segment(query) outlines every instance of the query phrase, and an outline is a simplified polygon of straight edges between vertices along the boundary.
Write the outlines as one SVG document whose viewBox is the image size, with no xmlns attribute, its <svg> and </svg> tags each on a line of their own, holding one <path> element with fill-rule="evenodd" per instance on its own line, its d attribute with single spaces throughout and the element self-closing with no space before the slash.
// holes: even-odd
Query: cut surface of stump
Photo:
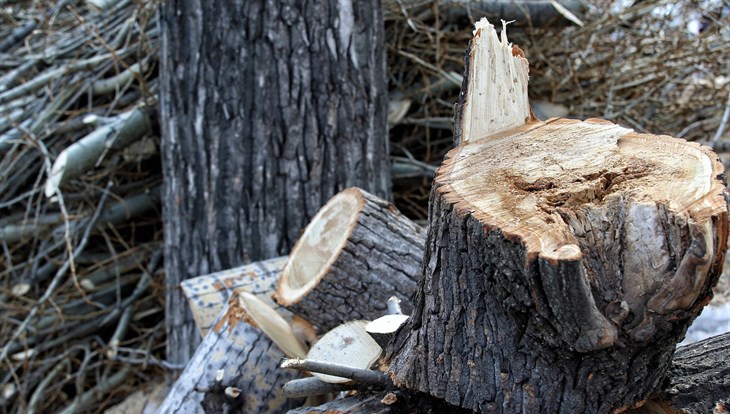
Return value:
<svg viewBox="0 0 730 414">
<path fill-rule="evenodd" d="M 281 275 L 275 296 L 276 301 L 302 317 L 324 332 L 348 321 L 362 319 L 374 319 L 386 313 L 388 298 L 394 295 L 403 302 L 404 307 L 408 312 L 412 307 L 410 299 L 416 288 L 417 277 L 423 252 L 424 229 L 405 217 L 390 203 L 357 188 L 350 188 L 336 195 L 318 212 L 297 242 Z"/>
<path fill-rule="evenodd" d="M 388 349 L 389 373 L 397 385 L 428 393 L 455 405 L 484 412 L 605 413 L 630 407 L 660 390 L 675 348 L 693 319 L 711 298 L 711 289 L 720 276 L 727 242 L 728 216 L 722 164 L 709 148 L 671 137 L 641 134 L 599 119 L 583 121 L 560 119 L 539 122 L 521 108 L 518 126 L 495 115 L 493 123 L 481 119 L 482 130 L 464 127 L 477 107 L 526 103 L 526 79 L 515 79 L 513 88 L 489 88 L 473 83 L 474 75 L 501 59 L 524 60 L 518 50 L 504 43 L 480 42 L 479 37 L 496 36 L 491 25 L 480 24 L 467 55 L 467 72 L 456 119 L 457 147 L 449 152 L 436 174 L 430 204 L 428 237 L 414 313 Z M 512 100 L 504 92 L 525 95 Z"/>
</svg>

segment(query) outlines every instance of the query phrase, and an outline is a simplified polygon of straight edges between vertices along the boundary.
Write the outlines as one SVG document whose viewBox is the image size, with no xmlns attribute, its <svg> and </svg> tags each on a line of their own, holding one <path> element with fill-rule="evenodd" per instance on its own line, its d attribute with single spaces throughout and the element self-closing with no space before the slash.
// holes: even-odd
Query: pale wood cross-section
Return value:
<svg viewBox="0 0 730 414">
<path fill-rule="evenodd" d="M 462 407 L 483 412 L 606 413 L 629 408 L 656 394 L 662 387 L 675 347 L 707 301 L 722 269 L 728 234 L 728 205 L 722 164 L 710 148 L 672 137 L 641 134 L 603 120 L 534 119 L 527 104 L 527 68 L 521 51 L 508 43 L 503 29 L 501 42 L 491 24 L 479 22 L 467 54 L 466 76 L 455 119 L 456 143 L 436 173 L 429 213 L 429 228 L 420 283 L 411 319 L 397 334 L 388 351 L 389 373 L 397 385 L 427 393 Z"/>
</svg>

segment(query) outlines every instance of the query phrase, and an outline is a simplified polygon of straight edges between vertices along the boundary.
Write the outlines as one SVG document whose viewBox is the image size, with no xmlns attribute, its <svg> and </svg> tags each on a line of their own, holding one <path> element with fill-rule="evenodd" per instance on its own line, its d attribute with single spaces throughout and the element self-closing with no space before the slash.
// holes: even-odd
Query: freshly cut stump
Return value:
<svg viewBox="0 0 730 414">
<path fill-rule="evenodd" d="M 423 252 L 425 230 L 401 214 L 393 205 L 358 188 L 350 188 L 334 196 L 317 214 L 297 242 L 283 271 L 275 295 L 276 301 L 313 324 L 321 332 L 325 332 L 347 321 L 363 319 L 372 320 L 387 313 L 387 300 L 394 295 L 403 301 L 404 310 L 408 312 L 413 308 L 410 299 L 415 291 Z"/>
<path fill-rule="evenodd" d="M 415 308 L 410 320 L 391 343 L 389 374 L 397 385 L 431 394 L 459 406 L 488 413 L 610 413 L 633 405 L 660 390 L 676 347 L 693 319 L 712 296 L 711 289 L 720 276 L 727 242 L 728 216 L 722 164 L 709 148 L 671 137 L 639 134 L 602 120 L 579 121 L 563 119 L 540 122 L 526 115 L 522 126 L 491 126 L 488 133 L 462 127 L 486 102 L 510 105 L 509 93 L 526 93 L 521 79 L 513 90 L 496 88 L 502 95 L 479 94 L 469 76 L 496 59 L 513 59 L 518 66 L 523 59 L 507 42 L 485 42 L 481 37 L 497 38 L 491 25 L 480 25 L 468 57 L 483 56 L 482 60 L 473 61 L 464 86 L 469 92 L 460 110 L 472 106 L 471 115 L 463 113 L 457 118 L 462 124 L 461 146 L 450 151 L 436 175 L 430 202 L 429 231 Z M 492 46 L 492 53 L 476 53 L 473 48 Z"/>
<path fill-rule="evenodd" d="M 287 323 L 275 310 L 255 296 L 242 290 L 237 290 L 233 294 L 225 311 L 203 340 L 185 369 L 172 388 L 157 414 L 192 413 L 203 411 L 207 413 L 227 412 L 280 413 L 299 405 L 301 400 L 286 398 L 282 389 L 285 383 L 298 377 L 298 373 L 278 368 L 280 360 L 286 356 L 302 358 L 306 353 L 306 348 L 296 336 Z"/>
</svg>

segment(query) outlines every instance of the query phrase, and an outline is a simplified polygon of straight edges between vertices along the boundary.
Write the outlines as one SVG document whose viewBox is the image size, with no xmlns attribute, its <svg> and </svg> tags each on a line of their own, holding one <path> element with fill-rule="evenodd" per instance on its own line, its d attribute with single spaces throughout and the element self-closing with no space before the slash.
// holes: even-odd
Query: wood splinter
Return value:
<svg viewBox="0 0 730 414">
<path fill-rule="evenodd" d="M 279 370 L 278 365 L 282 357 L 305 357 L 307 349 L 282 317 L 270 306 L 254 295 L 239 288 L 233 292 L 227 306 L 215 325 L 207 334 L 159 409 L 159 414 L 172 414 L 198 412 L 202 404 L 205 412 L 218 412 L 231 411 L 281 413 L 300 404 L 302 400 L 287 398 L 281 389 L 285 383 L 298 377 L 296 373 Z M 237 396 L 238 389 L 245 397 Z"/>
</svg>

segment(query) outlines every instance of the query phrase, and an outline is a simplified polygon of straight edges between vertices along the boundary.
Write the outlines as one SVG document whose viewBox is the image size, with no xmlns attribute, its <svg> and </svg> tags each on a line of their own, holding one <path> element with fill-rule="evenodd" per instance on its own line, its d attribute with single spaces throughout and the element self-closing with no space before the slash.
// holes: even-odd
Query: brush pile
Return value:
<svg viewBox="0 0 730 414">
<path fill-rule="evenodd" d="M 0 412 L 89 412 L 125 396 L 160 373 L 158 355 L 164 355 L 164 307 L 161 301 L 161 227 L 158 205 L 161 180 L 155 128 L 156 60 L 155 6 L 122 1 L 94 6 L 74 1 L 51 2 L 14 2 L 3 7 L 0 17 L 0 119 L 0 309 L 0 384 Z"/>
<path fill-rule="evenodd" d="M 52 2 L 0 0 L 0 339 L 0 412 L 98 412 L 148 383 L 158 382 L 167 367 L 164 361 L 164 288 L 161 255 L 159 128 L 156 109 L 158 36 L 156 2 L 63 0 Z M 726 146 L 730 88 L 730 16 L 720 3 L 689 1 L 677 5 L 665 0 L 648 0 L 618 11 L 600 2 L 570 14 L 582 24 L 539 22 L 520 19 L 511 26 L 512 40 L 522 46 L 532 64 L 530 91 L 538 116 L 600 117 L 642 132 L 661 133 L 712 144 L 720 151 Z M 458 14 L 449 9 L 450 1 L 384 1 L 389 67 L 391 141 L 395 200 L 400 210 L 413 219 L 425 219 L 432 174 L 452 144 L 453 107 L 462 81 L 464 52 L 473 22 L 485 13 L 462 6 Z M 689 21 L 703 30 L 688 33 Z"/>
</svg>

